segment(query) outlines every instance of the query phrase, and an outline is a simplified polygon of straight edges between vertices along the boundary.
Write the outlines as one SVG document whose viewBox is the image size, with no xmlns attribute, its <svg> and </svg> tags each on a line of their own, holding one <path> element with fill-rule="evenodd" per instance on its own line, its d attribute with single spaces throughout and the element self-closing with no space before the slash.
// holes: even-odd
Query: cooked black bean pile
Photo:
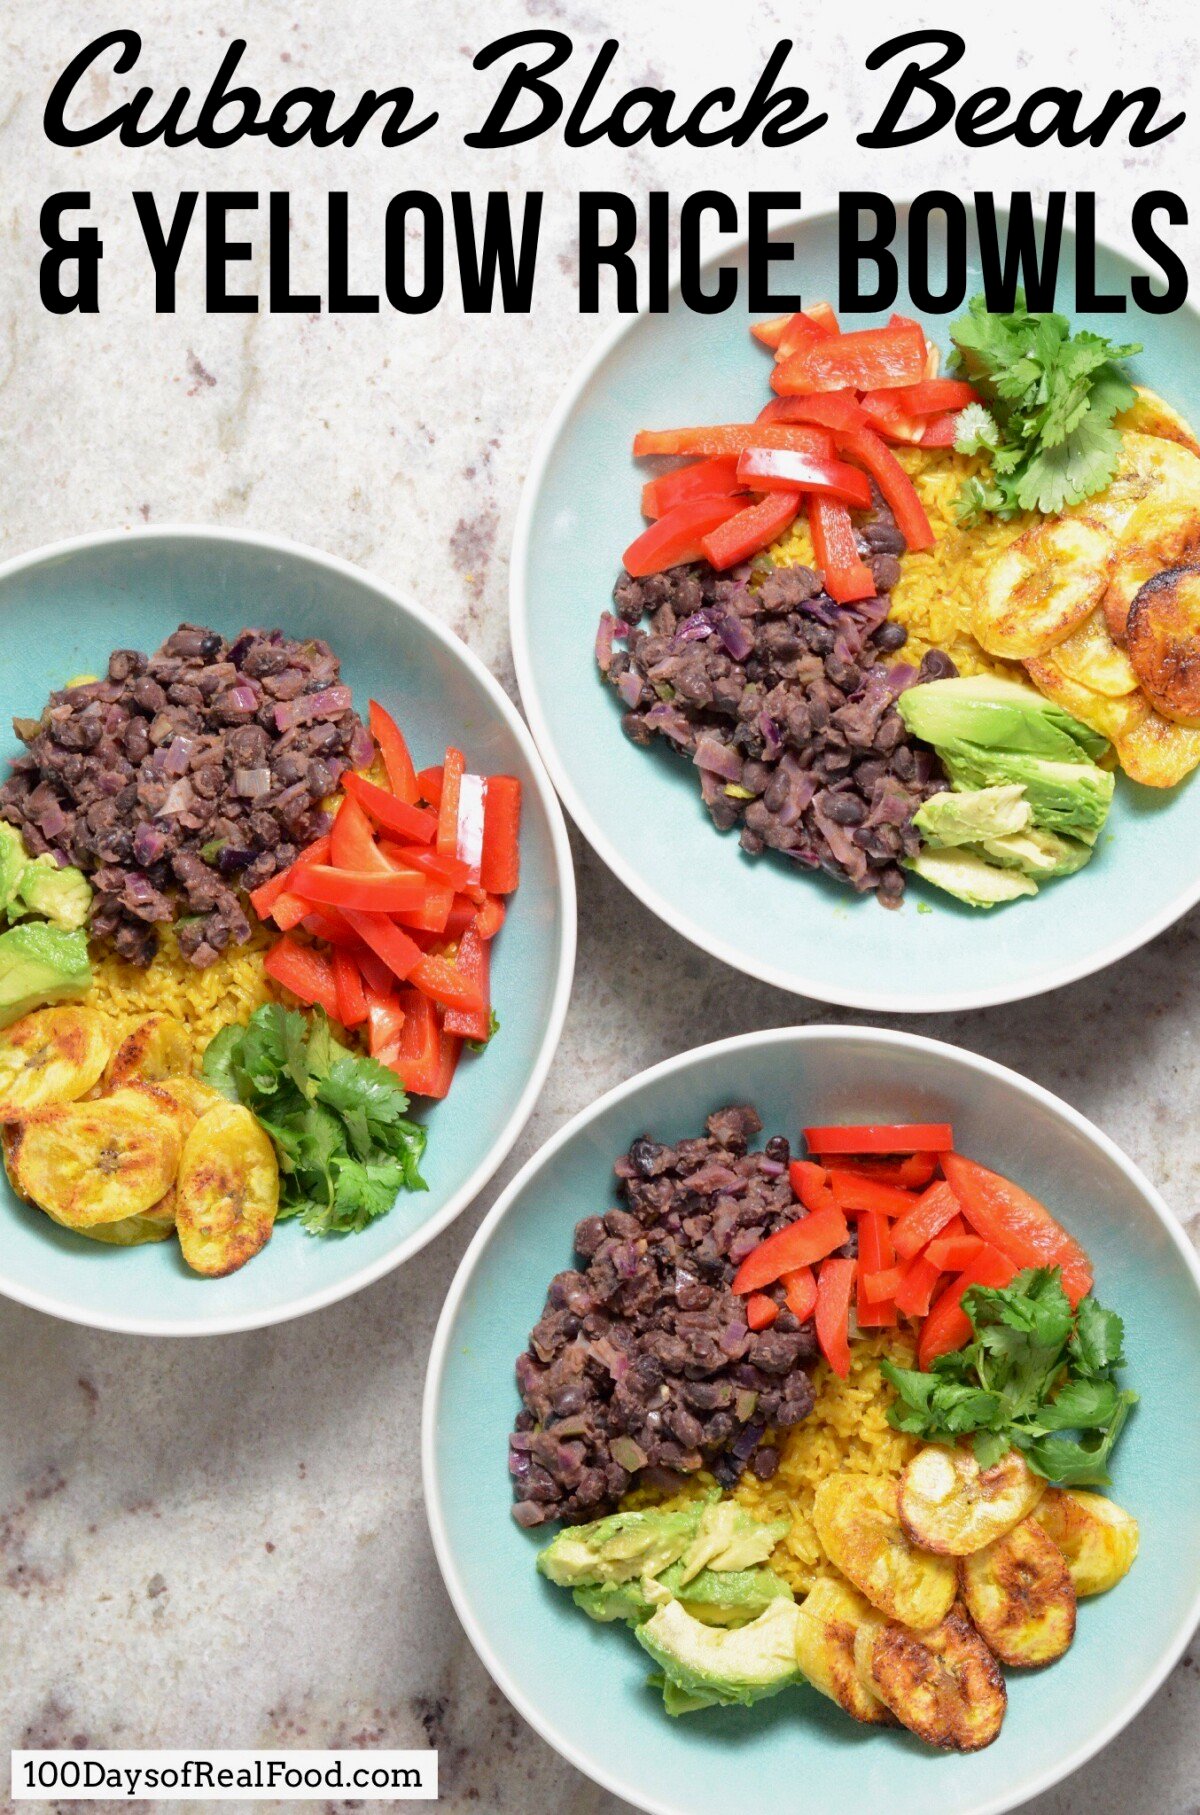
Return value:
<svg viewBox="0 0 1200 1815">
<path fill-rule="evenodd" d="M 526 1527 L 557 1518 L 576 1523 L 611 1511 L 643 1470 L 654 1479 L 687 1475 L 707 1465 L 724 1485 L 732 1485 L 747 1465 L 769 1480 L 780 1460 L 767 1432 L 802 1422 L 814 1403 L 807 1365 L 817 1356 L 814 1331 L 784 1308 L 770 1328 L 755 1335 L 746 1327 L 745 1301 L 730 1290 L 736 1269 L 755 1246 L 798 1215 L 787 1174 L 787 1139 L 773 1137 L 761 1152 L 748 1153 L 748 1142 L 763 1126 L 753 1107 L 734 1105 L 708 1117 L 705 1136 L 668 1146 L 641 1137 L 615 1166 L 622 1206 L 580 1222 L 574 1233 L 581 1266 L 558 1274 L 551 1282 L 544 1312 L 515 1368 L 522 1404 L 510 1442 L 509 1463 L 516 1499 L 513 1515 Z"/>
<path fill-rule="evenodd" d="M 89 931 L 135 964 L 147 966 L 157 951 L 156 925 L 175 922 L 179 948 L 198 969 L 250 935 L 250 923 L 238 893 L 263 884 L 330 825 L 320 804 L 347 768 L 370 761 L 371 741 L 353 710 L 350 689 L 340 683 L 339 660 L 323 640 L 291 641 L 279 631 L 245 630 L 231 643 L 207 628 L 185 623 L 149 658 L 133 649 L 113 652 L 105 679 L 53 693 L 41 719 L 13 721 L 26 747 L 0 791 L 0 815 L 20 829 L 28 848 L 84 870 L 95 890 Z"/>
<path fill-rule="evenodd" d="M 918 669 L 893 659 L 906 640 L 904 627 L 887 621 L 887 591 L 896 581 L 903 539 L 886 507 L 879 503 L 857 529 L 880 596 L 841 608 L 824 593 L 820 574 L 800 565 L 777 569 L 753 585 L 749 569 L 724 577 L 704 564 L 682 566 L 640 581 L 623 574 L 613 594 L 617 616 L 603 618 L 596 648 L 600 668 L 625 705 L 624 730 L 639 745 L 661 736 L 691 758 L 699 773 L 702 797 L 719 830 L 741 825 L 740 846 L 753 856 L 770 847 L 805 868 L 818 869 L 891 907 L 900 904 L 905 882 L 901 859 L 916 854 L 920 843 L 910 821 L 923 800 L 947 786 L 932 752 L 911 742 L 894 702 L 906 686 L 957 672 L 942 651 L 928 652 Z"/>
</svg>

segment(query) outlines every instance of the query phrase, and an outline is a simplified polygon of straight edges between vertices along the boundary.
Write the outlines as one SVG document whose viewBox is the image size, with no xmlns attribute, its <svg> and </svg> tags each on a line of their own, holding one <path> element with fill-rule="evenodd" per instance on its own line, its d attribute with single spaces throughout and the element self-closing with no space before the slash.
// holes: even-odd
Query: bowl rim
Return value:
<svg viewBox="0 0 1200 1815">
<path fill-rule="evenodd" d="M 670 928 L 704 952 L 737 970 L 800 997 L 876 1014 L 947 1013 L 995 1006 L 1048 994 L 1103 970 L 1153 940 L 1200 901 L 1200 873 L 1151 919 L 1092 954 L 1059 965 L 1042 978 L 1023 983 L 923 993 L 920 998 L 895 991 L 832 985 L 817 969 L 799 971 L 751 958 L 668 900 L 653 879 L 639 874 L 598 824 L 576 788 L 544 714 L 531 656 L 531 603 L 528 579 L 533 520 L 547 471 L 561 433 L 610 354 L 652 314 L 647 306 L 610 324 L 575 369 L 550 412 L 539 435 L 521 493 L 514 526 L 509 575 L 509 636 L 522 706 L 541 756 L 568 814 L 600 858 L 634 896 Z M 838 219 L 837 207 L 791 213 L 780 220 L 773 237 L 782 240 Z M 739 257 L 748 247 L 748 234 L 722 235 L 699 269 L 709 272 L 718 261 Z M 1098 249 L 1119 256 L 1134 272 L 1149 276 L 1141 257 L 1116 236 L 1096 241 Z M 674 275 L 669 289 L 669 310 L 679 305 L 679 279 Z M 1187 301 L 1181 308 L 1200 330 L 1200 308 Z M 902 220 L 911 205 L 910 196 L 896 198 L 897 217 Z M 1044 211 L 1037 209 L 1034 218 L 1044 228 Z"/>
<path fill-rule="evenodd" d="M 436 1558 L 452 1605 L 478 1658 L 501 1691 L 542 1739 L 586 1777 L 650 1815 L 694 1815 L 681 1803 L 649 1797 L 621 1774 L 590 1759 L 530 1701 L 491 1647 L 471 1609 L 447 1535 L 436 1451 L 438 1401 L 459 1307 L 495 1230 L 517 1203 L 530 1182 L 581 1132 L 608 1110 L 636 1096 L 643 1088 L 713 1057 L 734 1059 L 749 1049 L 849 1043 L 867 1038 L 888 1049 L 951 1057 L 965 1070 L 1006 1085 L 1052 1111 L 1117 1166 L 1162 1224 L 1200 1295 L 1200 1259 L 1157 1188 L 1105 1133 L 1063 1099 L 1007 1066 L 952 1043 L 895 1029 L 856 1025 L 819 1024 L 767 1029 L 708 1043 L 657 1063 L 615 1087 L 569 1120 L 529 1159 L 497 1199 L 467 1247 L 445 1299 L 431 1347 L 422 1405 L 421 1453 L 424 1501 Z M 1122 1710 L 1088 1740 L 1017 1789 L 960 1807 L 956 1815 L 1004 1815 L 1068 1777 L 1111 1742 L 1139 1713 L 1178 1662 L 1200 1620 L 1200 1588 L 1183 1608 L 1159 1661 Z"/>
<path fill-rule="evenodd" d="M 421 1250 L 465 1211 L 500 1168 L 525 1126 L 539 1096 L 558 1047 L 571 993 L 577 948 L 577 900 L 574 871 L 564 816 L 533 738 L 521 714 L 480 658 L 447 626 L 400 588 L 347 560 L 285 536 L 256 530 L 182 522 L 90 532 L 62 539 L 0 562 L 0 586 L 14 576 L 65 558 L 126 544 L 177 541 L 236 545 L 281 555 L 374 590 L 399 614 L 435 639 L 478 682 L 520 747 L 547 820 L 561 924 L 550 1010 L 533 1066 L 493 1148 L 439 1211 L 383 1255 L 337 1282 L 274 1309 L 228 1314 L 200 1327 L 179 1327 L 173 1320 L 113 1312 L 88 1313 L 52 1293 L 14 1284 L 0 1271 L 0 1295 L 32 1309 L 84 1327 L 144 1336 L 200 1339 L 274 1326 L 325 1308 L 376 1282 Z"/>
</svg>

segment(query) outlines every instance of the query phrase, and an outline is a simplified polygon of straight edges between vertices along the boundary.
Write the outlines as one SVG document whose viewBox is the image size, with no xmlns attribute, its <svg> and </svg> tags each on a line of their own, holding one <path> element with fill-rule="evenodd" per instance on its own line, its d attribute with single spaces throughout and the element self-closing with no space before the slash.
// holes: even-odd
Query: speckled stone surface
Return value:
<svg viewBox="0 0 1200 1815">
<path fill-rule="evenodd" d="M 1156 149 L 972 153 L 940 140 L 882 159 L 852 143 L 886 91 L 861 60 L 898 22 L 875 5 L 851 5 L 834 20 L 772 2 L 706 12 L 682 0 L 529 0 L 488 10 L 449 0 L 431 8 L 369 0 L 351 9 L 304 0 L 144 0 L 119 15 L 145 38 L 139 79 L 203 87 L 231 36 L 250 38 L 243 70 L 269 97 L 300 81 L 354 94 L 406 80 L 443 115 L 437 135 L 405 151 L 264 149 L 258 140 L 225 152 L 48 148 L 39 125 L 49 82 L 103 21 L 85 0 L 8 0 L 0 24 L 0 556 L 94 528 L 192 519 L 276 531 L 328 549 L 419 595 L 512 686 L 506 635 L 506 555 L 520 486 L 541 421 L 599 324 L 574 312 L 574 193 L 579 189 L 801 188 L 808 208 L 847 188 L 1095 188 L 1102 234 L 1126 241 L 1132 197 L 1151 187 L 1186 188 L 1196 154 L 1194 125 Z M 439 1745 L 444 1808 L 534 1815 L 616 1815 L 621 1806 L 565 1766 L 505 1705 L 461 1635 L 438 1579 L 424 1518 L 417 1461 L 420 1387 L 438 1305 L 492 1191 L 434 1246 L 369 1292 L 296 1325 L 180 1347 L 85 1332 L 0 1302 L 0 1751 L 11 1745 Z M 326 190 L 350 190 L 353 278 L 377 288 L 382 211 L 395 190 L 534 187 L 547 195 L 534 313 L 466 323 L 455 300 L 428 316 L 204 315 L 196 250 L 184 254 L 178 315 L 158 318 L 128 199 L 131 189 L 290 189 L 294 283 L 320 288 Z M 988 1054 L 1036 1078 L 1097 1120 L 1189 1218 L 1200 1160 L 1195 1113 L 1200 916 L 1194 915 L 1119 968 L 1037 1003 L 904 1024 Z M 594 148 L 565 155 L 555 138 L 484 158 L 460 143 L 493 92 L 470 59 L 489 35 L 528 24 L 568 30 L 577 41 L 573 83 L 603 37 L 619 36 L 624 80 L 672 83 L 690 95 L 723 80 L 749 89 L 771 42 L 794 31 L 802 76 L 835 122 L 793 153 Z M 571 1114 L 632 1072 L 702 1040 L 787 1022 L 854 1019 L 752 983 L 704 958 L 652 919 L 576 841 L 583 918 L 576 988 L 560 1053 L 535 1113 L 497 1185 Z M 1196 31 L 1183 5 L 1062 4 L 1040 14 L 977 15 L 965 83 L 1160 84 L 1176 110 L 1195 101 Z M 1113 1747 L 1035 1806 L 1039 1815 L 1183 1814 L 1200 1807 L 1200 1676 L 1189 1658 Z M 89 188 L 106 237 L 99 317 L 54 319 L 39 308 L 37 214 L 42 197 L 61 188 Z M 258 223 L 246 286 L 265 281 L 265 224 Z M 87 106 L 118 98 L 118 82 L 95 78 Z M 1196 230 L 1179 242 L 1195 268 Z"/>
</svg>

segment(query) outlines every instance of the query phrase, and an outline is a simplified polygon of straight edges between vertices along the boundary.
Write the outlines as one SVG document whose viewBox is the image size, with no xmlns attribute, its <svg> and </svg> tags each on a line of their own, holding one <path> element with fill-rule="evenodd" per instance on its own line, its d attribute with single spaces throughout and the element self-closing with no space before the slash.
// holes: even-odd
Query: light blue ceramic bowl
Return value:
<svg viewBox="0 0 1200 1815">
<path fill-rule="evenodd" d="M 19 751 L 7 721 L 14 715 L 37 716 L 51 690 L 76 673 L 102 671 L 113 647 L 155 648 L 186 617 L 233 635 L 247 623 L 327 637 L 339 655 L 361 711 L 372 696 L 394 709 L 421 761 L 436 761 L 452 739 L 483 769 L 517 774 L 523 782 L 522 877 L 496 948 L 492 982 L 503 1031 L 485 1055 L 464 1059 L 450 1097 L 422 1112 L 430 1133 L 423 1169 L 429 1192 L 403 1195 L 392 1212 L 352 1237 L 317 1239 L 283 1223 L 261 1256 L 227 1279 L 208 1281 L 186 1270 L 175 1243 L 116 1250 L 74 1235 L 18 1201 L 0 1176 L 0 1291 L 26 1304 L 89 1325 L 159 1335 L 212 1334 L 276 1322 L 326 1305 L 379 1277 L 423 1246 L 468 1204 L 507 1155 L 540 1091 L 561 1031 L 575 956 L 574 876 L 561 812 L 521 718 L 480 662 L 448 630 L 414 604 L 345 562 L 267 536 L 186 528 L 99 535 L 23 556 L 0 568 L 0 759 Z"/>
<path fill-rule="evenodd" d="M 690 766 L 663 747 L 639 750 L 622 735 L 617 697 L 598 677 L 592 650 L 599 613 L 609 605 L 623 549 L 644 525 L 638 503 L 648 464 L 630 458 L 636 429 L 743 420 L 767 399 L 771 356 L 750 338 L 745 302 L 716 317 L 689 313 L 675 298 L 669 315 L 633 317 L 603 341 L 573 381 L 549 423 L 526 484 L 514 542 L 511 602 L 512 644 L 526 714 L 560 795 L 582 832 L 627 887 L 668 924 L 723 962 L 796 993 L 865 1010 L 903 1013 L 985 1006 L 1044 992 L 1110 964 L 1169 925 L 1200 898 L 1200 785 L 1193 780 L 1165 795 L 1122 781 L 1096 857 L 1085 871 L 1009 908 L 979 913 L 924 885 L 911 886 L 902 910 L 890 913 L 826 879 L 797 873 L 775 856 L 749 860 L 711 825 Z M 1132 374 L 1200 422 L 1200 337 L 1194 310 L 1147 317 L 1132 307 L 1126 316 L 1076 315 L 1076 321 L 1118 339 L 1145 342 Z M 793 243 L 796 265 L 777 267 L 779 288 L 793 271 L 807 299 L 837 296 L 836 221 L 826 214 L 777 235 Z M 1135 264 L 1114 251 L 1099 253 L 1098 288 L 1126 294 Z M 1061 268 L 1060 305 L 1073 313 L 1076 245 L 1067 235 Z M 902 294 L 896 306 L 921 317 L 930 336 L 948 349 L 948 318 L 922 314 Z M 745 250 L 721 256 L 737 273 L 745 297 Z M 977 247 L 972 238 L 968 296 L 980 287 Z M 879 318 L 846 316 L 846 327 L 870 325 Z"/>
<path fill-rule="evenodd" d="M 512 1703 L 565 1758 L 610 1790 L 655 1815 L 714 1815 L 784 1806 L 830 1815 L 857 1808 L 887 1809 L 890 1815 L 982 1815 L 1015 1807 L 1079 1766 L 1134 1716 L 1179 1656 L 1200 1614 L 1200 1455 L 1180 1433 L 1200 1390 L 1200 1267 L 1159 1195 L 1104 1135 L 1059 1099 L 996 1064 L 940 1043 L 873 1029 L 812 1027 L 752 1034 L 686 1053 L 622 1085 L 569 1124 L 525 1167 L 489 1214 L 463 1260 L 438 1327 L 427 1380 L 423 1440 L 426 1499 L 439 1562 L 456 1609 L 481 1659 Z M 1009 1673 L 1009 1711 L 997 1743 L 973 1757 L 937 1755 L 906 1735 L 860 1728 L 812 1691 L 787 1692 L 749 1711 L 715 1710 L 671 1722 L 647 1684 L 648 1660 L 625 1631 L 592 1624 L 533 1568 L 539 1539 L 513 1523 L 505 1444 L 518 1403 L 512 1372 L 554 1273 L 571 1264 L 574 1222 L 613 1205 L 612 1161 L 644 1132 L 669 1141 L 700 1131 L 705 1115 L 728 1101 L 754 1102 L 768 1131 L 797 1135 L 808 1122 L 951 1120 L 960 1149 L 1010 1173 L 1050 1204 L 1092 1254 L 1099 1296 L 1126 1318 L 1129 1382 L 1142 1396 L 1118 1447 L 1112 1493 L 1141 1523 L 1141 1553 L 1131 1575 L 1110 1594 L 1081 1604 L 1076 1640 L 1064 1658 L 1044 1672 Z"/>
</svg>

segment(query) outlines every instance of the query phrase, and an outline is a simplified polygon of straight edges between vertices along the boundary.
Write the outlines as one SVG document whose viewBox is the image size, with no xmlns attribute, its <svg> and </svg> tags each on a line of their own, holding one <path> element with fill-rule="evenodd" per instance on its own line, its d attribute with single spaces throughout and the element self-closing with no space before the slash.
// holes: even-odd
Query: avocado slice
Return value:
<svg viewBox="0 0 1200 1815">
<path fill-rule="evenodd" d="M 6 1027 L 22 1016 L 49 1004 L 86 995 L 92 983 L 86 935 L 82 930 L 70 931 L 41 922 L 29 922 L 11 928 L 0 935 L 0 1028 Z"/>
<path fill-rule="evenodd" d="M 83 873 L 73 867 L 60 867 L 50 855 L 43 855 L 27 863 L 17 885 L 16 895 L 21 910 L 37 915 L 68 931 L 85 926 L 92 899 L 92 890 Z"/>
<path fill-rule="evenodd" d="M 988 908 L 1038 893 L 1037 884 L 1017 870 L 997 867 L 970 849 L 940 850 L 925 848 L 907 866 L 921 878 L 973 907 Z"/>
<path fill-rule="evenodd" d="M 770 1569 L 760 1567 L 725 1571 L 705 1569 L 685 1583 L 681 1581 L 684 1565 L 673 1564 L 652 1584 L 657 1593 L 648 1592 L 646 1580 L 577 1587 L 572 1594 L 577 1607 L 599 1622 L 623 1621 L 634 1626 L 651 1617 L 667 1596 L 676 1597 L 691 1615 L 709 1625 L 742 1625 L 757 1617 L 776 1598 L 793 1598 L 790 1586 Z"/>
<path fill-rule="evenodd" d="M 667 1601 L 650 1619 L 635 1629 L 635 1636 L 671 1684 L 691 1702 L 750 1705 L 801 1680 L 796 1658 L 796 1623 L 799 1612 L 793 1599 L 776 1598 L 753 1622 L 734 1628 L 708 1626 L 688 1613 L 678 1600 Z"/>
<path fill-rule="evenodd" d="M 1022 785 L 1006 784 L 973 790 L 949 791 L 929 797 L 915 813 L 913 822 L 924 842 L 938 848 L 976 844 L 987 839 L 1005 837 L 1022 831 L 1030 824 L 1031 812 Z"/>
<path fill-rule="evenodd" d="M 986 859 L 1003 867 L 1017 869 L 1038 880 L 1073 874 L 1087 863 L 1093 855 L 1093 847 L 1087 842 L 1062 836 L 1049 830 L 1034 826 L 1016 834 L 984 840 L 978 850 Z"/>
<path fill-rule="evenodd" d="M 986 751 L 1000 750 L 1066 762 L 1092 762 L 1107 752 L 1109 741 L 1032 688 L 991 674 L 927 682 L 903 691 L 896 704 L 910 733 L 941 750 L 944 745 L 972 744 Z"/>
<path fill-rule="evenodd" d="M 537 1569 L 556 1585 L 573 1588 L 634 1581 L 644 1576 L 655 1577 L 681 1558 L 697 1535 L 707 1503 L 699 1499 L 679 1509 L 654 1508 L 618 1513 L 586 1524 L 564 1528 L 537 1556 Z"/>
<path fill-rule="evenodd" d="M 6 822 L 0 820 L 0 909 L 4 909 L 15 899 L 19 882 L 28 862 L 27 856 L 21 836 L 17 829 Z"/>
<path fill-rule="evenodd" d="M 723 1500 L 704 1509 L 695 1538 L 682 1559 L 681 1581 L 685 1585 L 705 1568 L 715 1571 L 739 1571 L 767 1561 L 777 1544 L 790 1528 L 790 1521 L 763 1522 L 755 1519 L 734 1501 Z"/>
<path fill-rule="evenodd" d="M 1106 820 L 1114 793 L 1114 775 L 1085 760 L 1063 761 L 1010 751 L 952 742 L 938 748 L 938 753 L 956 788 L 986 788 L 998 783 L 1020 784 L 1024 789 L 1035 825 L 1093 844 Z"/>
</svg>

